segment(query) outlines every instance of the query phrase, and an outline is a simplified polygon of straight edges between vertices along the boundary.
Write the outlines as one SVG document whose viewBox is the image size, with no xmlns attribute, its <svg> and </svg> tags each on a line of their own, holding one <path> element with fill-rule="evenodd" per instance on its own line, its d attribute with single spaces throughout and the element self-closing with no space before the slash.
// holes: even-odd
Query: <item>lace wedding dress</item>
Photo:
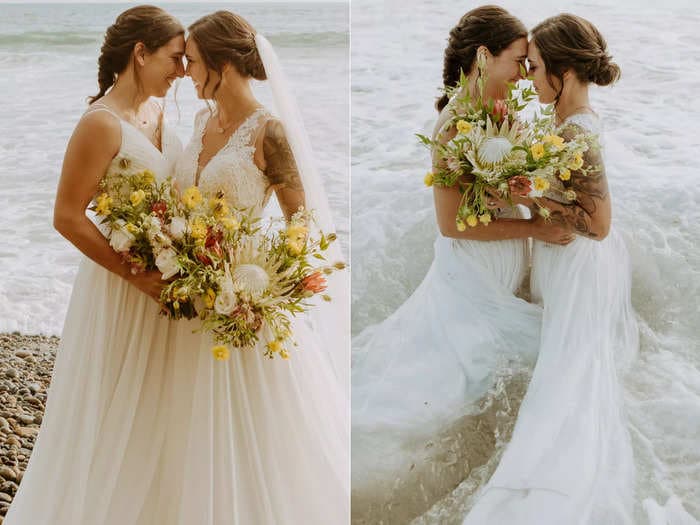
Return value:
<svg viewBox="0 0 700 525">
<path fill-rule="evenodd" d="M 526 385 L 539 342 L 541 309 L 515 296 L 528 268 L 527 240 L 486 241 L 460 240 L 439 236 L 434 243 L 434 260 L 424 280 L 409 298 L 385 321 L 369 327 L 353 339 L 352 400 L 352 523 L 407 523 L 456 486 L 472 468 L 485 463 L 493 452 L 500 412 L 513 413 Z M 513 209 L 501 215 L 515 217 Z"/>
<path fill-rule="evenodd" d="M 159 510 L 170 505 L 167 494 L 159 494 L 161 473 L 160 452 L 165 440 L 171 391 L 164 386 L 171 385 L 174 377 L 174 324 L 158 314 L 159 308 L 156 302 L 123 279 L 83 256 L 76 276 L 52 375 L 43 422 L 21 484 L 4 521 L 5 525 L 151 525 L 162 523 Z M 121 118 L 122 145 L 104 177 L 119 176 L 126 158 L 134 172 L 149 168 L 160 181 L 169 176 L 182 146 L 174 133 L 164 123 L 161 152 L 140 131 Z M 97 102 L 89 111 L 112 111 Z"/>
<path fill-rule="evenodd" d="M 595 241 L 580 236 L 566 247 L 534 241 L 531 286 L 533 301 L 544 305 L 541 342 L 536 366 L 526 395 L 522 402 L 512 437 L 494 473 L 464 521 L 464 525 L 560 525 L 631 525 L 635 523 L 632 515 L 635 471 L 631 445 L 624 414 L 619 373 L 636 354 L 638 339 L 637 325 L 630 299 L 631 277 L 628 253 L 622 238 L 613 225 L 605 240 Z M 564 124 L 573 124 L 588 132 L 600 134 L 599 121 L 591 114 L 579 114 L 569 118 Z"/>
<path fill-rule="evenodd" d="M 332 342 L 322 339 L 307 316 L 297 316 L 292 323 L 293 337 L 298 344 L 289 360 L 265 358 L 260 348 L 232 351 L 229 361 L 215 362 L 210 351 L 214 343 L 210 335 L 195 331 L 199 326 L 198 320 L 178 320 L 174 345 L 170 350 L 180 375 L 175 384 L 178 391 L 168 434 L 173 437 L 165 452 L 181 470 L 172 473 L 173 478 L 186 483 L 171 484 L 173 506 L 162 523 L 188 525 L 313 525 L 344 524 L 349 513 L 349 443 L 347 415 L 347 396 L 334 372 L 329 354 Z M 203 134 L 210 112 L 205 108 L 196 115 L 194 136 L 175 166 L 176 180 L 182 190 L 196 183 L 206 199 L 222 190 L 231 207 L 253 209 L 262 215 L 269 184 L 266 175 L 254 164 L 255 139 L 272 116 L 262 107 L 250 115 L 196 177 Z"/>
</svg>

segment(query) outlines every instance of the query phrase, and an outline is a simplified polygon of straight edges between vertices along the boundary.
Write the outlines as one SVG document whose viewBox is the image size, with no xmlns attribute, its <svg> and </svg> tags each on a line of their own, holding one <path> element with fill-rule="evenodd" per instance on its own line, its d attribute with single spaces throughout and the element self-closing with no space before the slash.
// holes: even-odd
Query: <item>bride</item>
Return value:
<svg viewBox="0 0 700 525">
<path fill-rule="evenodd" d="M 434 188 L 437 221 L 441 233 L 434 243 L 435 257 L 428 274 L 412 296 L 384 322 L 366 329 L 353 340 L 352 402 L 353 523 L 406 522 L 418 515 L 463 480 L 470 469 L 484 463 L 493 452 L 498 412 L 511 409 L 521 396 L 538 349 L 541 310 L 516 296 L 528 266 L 527 237 L 564 245 L 574 240 L 569 227 L 546 222 L 540 217 L 525 219 L 507 205 L 494 222 L 460 231 L 454 224 L 460 197 L 459 187 Z M 451 32 L 444 59 L 444 86 L 455 86 L 463 70 L 467 75 L 474 95 L 478 72 L 476 65 L 477 54 L 482 54 L 487 66 L 486 97 L 493 100 L 505 97 L 506 84 L 520 79 L 520 69 L 527 55 L 527 31 L 519 20 L 499 7 L 486 6 L 467 12 Z M 446 126 L 452 105 L 445 96 L 438 103 L 439 114 L 433 135 L 446 143 L 456 132 Z M 495 395 L 501 374 L 519 378 L 508 386 L 505 398 Z"/>
<path fill-rule="evenodd" d="M 577 239 L 565 247 L 535 241 L 533 249 L 532 298 L 544 306 L 539 354 L 528 392 L 522 402 L 513 434 L 496 470 L 464 521 L 465 525 L 538 524 L 624 525 L 636 523 L 632 513 L 634 490 L 634 462 L 623 410 L 618 372 L 635 356 L 637 345 L 637 325 L 631 305 L 629 257 L 623 240 L 611 221 L 611 202 L 600 148 L 592 148 L 585 154 L 583 168 L 595 168 L 589 175 L 577 170 L 539 202 L 551 210 L 551 219 L 576 231 Z M 591 23 L 575 15 L 562 14 L 546 20 L 533 29 L 528 54 L 531 75 L 541 103 L 554 103 L 560 135 L 569 140 L 579 133 L 601 134 L 601 123 L 589 104 L 588 87 L 591 83 L 603 86 L 613 83 L 621 73 L 607 52 L 605 40 Z M 561 199 L 562 190 L 574 190 L 575 200 Z M 516 198 L 516 202 L 532 206 L 530 198 Z"/>
<path fill-rule="evenodd" d="M 174 80 L 183 76 L 184 29 L 175 18 L 156 7 L 138 6 L 123 12 L 107 30 L 99 59 L 99 91 L 77 125 L 66 150 L 54 211 L 54 227 L 84 254 L 77 274 L 54 367 L 44 418 L 26 471 L 3 524 L 8 525 L 151 525 L 159 522 L 161 510 L 169 505 L 166 494 L 158 495 L 158 456 L 166 435 L 168 393 L 161 386 L 170 382 L 173 373 L 171 353 L 175 325 L 159 315 L 158 299 L 163 283 L 160 272 L 132 274 L 106 238 L 106 231 L 91 221 L 85 213 L 103 177 L 117 176 L 127 169 L 138 171 L 149 169 L 161 181 L 166 179 L 182 146 L 163 118 L 161 109 L 150 97 L 164 97 Z"/>
<path fill-rule="evenodd" d="M 342 310 L 346 301 L 345 275 L 340 274 L 330 286 L 333 302 L 319 305 L 313 315 L 293 318 L 293 337 L 298 344 L 288 360 L 265 358 L 261 349 L 232 352 L 230 360 L 222 363 L 213 360 L 210 349 L 214 344 L 210 335 L 195 331 L 199 321 L 178 321 L 174 345 L 170 350 L 179 374 L 168 434 L 171 438 L 165 452 L 171 468 L 174 505 L 163 518 L 163 523 L 227 525 L 270 524 L 324 525 L 345 523 L 349 514 L 349 394 L 346 389 L 349 359 L 348 317 Z M 227 11 L 218 11 L 191 24 L 186 45 L 187 75 L 191 78 L 199 98 L 213 102 L 213 107 L 200 110 L 195 117 L 194 134 L 174 168 L 179 189 L 197 186 L 206 199 L 222 191 L 231 207 L 253 209 L 260 216 L 273 194 L 287 219 L 302 205 L 315 212 L 325 233 L 333 231 L 326 196 L 313 168 L 307 137 L 272 47 L 244 18 Z M 250 86 L 251 79 L 270 81 L 278 117 L 258 102 Z M 338 250 L 331 257 L 341 257 Z"/>
</svg>

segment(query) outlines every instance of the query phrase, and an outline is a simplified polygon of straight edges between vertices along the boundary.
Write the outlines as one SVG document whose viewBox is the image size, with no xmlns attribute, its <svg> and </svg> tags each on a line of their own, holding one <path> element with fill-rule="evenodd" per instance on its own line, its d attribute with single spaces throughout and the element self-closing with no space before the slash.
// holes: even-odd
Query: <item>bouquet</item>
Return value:
<svg viewBox="0 0 700 525">
<path fill-rule="evenodd" d="M 151 170 L 144 170 L 136 173 L 127 171 L 116 173 L 112 173 L 102 179 L 98 188 L 99 193 L 93 206 L 89 207 L 109 228 L 108 240 L 112 248 L 121 255 L 134 273 L 158 269 L 156 260 L 161 247 L 170 244 L 171 240 L 163 229 L 171 215 L 168 204 L 173 198 L 171 181 L 157 182 Z M 120 160 L 120 167 L 125 171 L 132 165 L 127 157 Z"/>
<path fill-rule="evenodd" d="M 346 267 L 342 262 L 328 263 L 323 253 L 336 239 L 335 234 L 320 234 L 318 239 L 309 238 L 309 229 L 313 222 L 313 213 L 300 208 L 287 225 L 282 218 L 271 219 L 266 226 L 251 211 L 230 208 L 222 191 L 206 200 L 197 187 L 188 188 L 180 195 L 169 180 L 158 183 L 151 172 L 117 173 L 103 179 L 95 205 L 90 208 L 109 225 L 109 243 L 131 267 L 133 273 L 158 269 L 169 282 L 161 294 L 162 313 L 173 319 L 200 317 L 201 329 L 211 332 L 217 345 L 211 350 L 217 360 L 229 359 L 229 347 L 252 348 L 263 339 L 264 355 L 271 358 L 276 354 L 285 359 L 289 357 L 289 346 L 294 344 L 290 328 L 292 316 L 312 308 L 311 298 L 318 295 L 325 301 L 332 300 L 326 293 L 326 276 Z M 129 164 L 125 159 L 122 167 L 126 169 Z"/>
<path fill-rule="evenodd" d="M 485 101 L 484 94 L 486 81 L 485 62 L 481 59 L 476 62 L 480 72 L 477 82 L 477 94 L 473 99 L 468 88 L 468 79 L 462 73 L 457 86 L 445 89 L 449 97 L 451 117 L 446 124 L 444 132 L 453 132 L 455 136 L 445 143 L 422 135 L 417 135 L 425 145 L 438 153 L 440 167 L 426 174 L 425 184 L 449 187 L 458 185 L 462 197 L 457 211 L 456 224 L 459 231 L 482 224 L 487 225 L 493 220 L 487 202 L 487 190 L 495 188 L 512 203 L 510 190 L 517 187 L 532 197 L 540 196 L 552 186 L 556 175 L 561 180 L 569 180 L 572 169 L 580 169 L 583 165 L 583 154 L 587 149 L 590 136 L 579 135 L 574 141 L 567 143 L 555 133 L 553 105 L 547 106 L 529 122 L 520 121 L 516 116 L 537 96 L 530 85 L 520 89 L 510 82 L 505 100 Z M 547 217 L 547 209 L 540 212 Z"/>
</svg>

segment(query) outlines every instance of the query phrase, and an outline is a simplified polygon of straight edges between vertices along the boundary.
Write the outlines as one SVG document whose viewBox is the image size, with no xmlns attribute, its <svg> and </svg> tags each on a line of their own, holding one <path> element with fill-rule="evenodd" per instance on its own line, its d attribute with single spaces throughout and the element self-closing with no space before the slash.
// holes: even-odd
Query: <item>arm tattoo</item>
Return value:
<svg viewBox="0 0 700 525">
<path fill-rule="evenodd" d="M 274 119 L 269 121 L 266 125 L 265 134 L 263 141 L 263 149 L 266 165 L 265 173 L 271 184 L 279 189 L 284 188 L 300 192 L 304 190 L 295 160 L 285 134 L 283 126 L 279 120 Z"/>
<path fill-rule="evenodd" d="M 561 203 L 549 200 L 551 211 L 550 218 L 557 223 L 567 226 L 582 235 L 595 239 L 599 236 L 593 229 L 594 216 L 602 204 L 608 197 L 609 192 L 602 157 L 598 147 L 592 146 L 583 156 L 584 162 L 582 170 L 572 171 L 570 180 L 564 183 L 566 189 L 575 191 L 576 197 L 573 201 L 566 203 Z M 576 133 L 581 133 L 580 127 L 570 126 L 561 134 L 567 140 L 571 140 Z"/>
</svg>

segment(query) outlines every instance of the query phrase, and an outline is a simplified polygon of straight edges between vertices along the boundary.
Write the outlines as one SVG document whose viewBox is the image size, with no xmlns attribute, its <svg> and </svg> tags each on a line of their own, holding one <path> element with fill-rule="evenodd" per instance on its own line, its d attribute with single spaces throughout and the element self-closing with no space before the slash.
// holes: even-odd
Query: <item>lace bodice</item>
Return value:
<svg viewBox="0 0 700 525">
<path fill-rule="evenodd" d="M 180 188 L 184 189 L 197 184 L 203 194 L 211 196 L 222 190 L 230 205 L 237 208 L 253 209 L 260 213 L 264 205 L 269 184 L 267 177 L 257 166 L 254 161 L 255 146 L 254 142 L 261 125 L 271 117 L 266 108 L 259 108 L 245 120 L 231 136 L 228 141 L 209 161 L 201 170 L 198 181 L 195 180 L 197 176 L 199 157 L 203 147 L 202 139 L 211 112 L 205 107 L 196 114 L 193 137 L 182 153 L 175 166 L 175 177 Z"/>
<path fill-rule="evenodd" d="M 600 120 L 596 115 L 589 113 L 578 113 L 567 117 L 557 129 L 562 130 L 566 125 L 573 124 L 580 127 L 587 132 L 598 135 L 602 147 L 601 127 Z M 567 188 L 559 178 L 555 177 L 551 182 L 551 188 L 544 192 L 544 196 L 555 201 L 565 203 L 570 202 L 563 195 Z"/>
</svg>

